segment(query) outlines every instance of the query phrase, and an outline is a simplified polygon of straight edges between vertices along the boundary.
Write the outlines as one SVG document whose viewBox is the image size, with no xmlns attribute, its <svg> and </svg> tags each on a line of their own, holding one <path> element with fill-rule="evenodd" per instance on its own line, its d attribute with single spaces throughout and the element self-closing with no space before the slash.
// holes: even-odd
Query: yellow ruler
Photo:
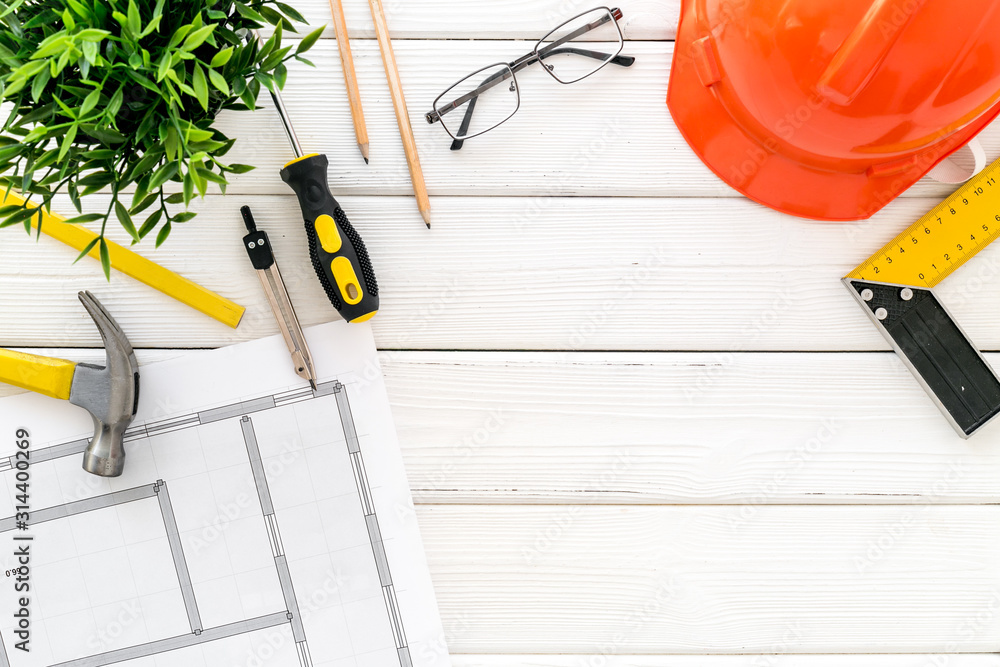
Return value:
<svg viewBox="0 0 1000 667">
<path fill-rule="evenodd" d="M 852 279 L 933 288 L 1000 236 L 1000 160 L 998 160 L 873 255 L 846 277 Z"/>
<path fill-rule="evenodd" d="M 109 254 L 113 268 L 195 309 L 232 328 L 237 328 L 245 312 L 245 308 L 155 263 L 112 241 L 108 241 Z M 78 251 L 82 251 L 97 235 L 82 225 L 65 223 L 63 217 L 51 212 L 43 212 L 42 232 Z M 13 192 L 8 192 L 5 199 L 0 192 L 0 204 L 24 204 L 24 198 Z M 95 246 L 88 255 L 99 259 L 99 249 Z M 37 219 L 32 217 L 32 225 L 37 228 Z"/>
<path fill-rule="evenodd" d="M 1000 236 L 1000 164 L 998 160 L 869 258 L 843 280 L 854 298 L 913 374 L 961 437 L 967 438 L 1000 415 L 1000 378 L 933 292 L 933 288 Z"/>
</svg>

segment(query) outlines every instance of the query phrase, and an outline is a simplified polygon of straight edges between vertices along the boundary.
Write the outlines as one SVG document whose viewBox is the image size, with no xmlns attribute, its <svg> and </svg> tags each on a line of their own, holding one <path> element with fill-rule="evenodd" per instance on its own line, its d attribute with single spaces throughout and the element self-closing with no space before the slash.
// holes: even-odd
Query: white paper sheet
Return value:
<svg viewBox="0 0 1000 667">
<path fill-rule="evenodd" d="M 107 664 L 174 666 L 278 666 L 449 667 L 449 658 L 370 328 L 336 322 L 311 329 L 306 333 L 321 380 L 317 393 L 295 375 L 284 342 L 276 337 L 142 367 L 139 412 L 126 438 L 126 469 L 119 479 L 100 479 L 81 470 L 82 450 L 93 430 L 88 413 L 67 403 L 30 394 L 0 400 L 0 544 L 4 547 L 0 580 L 0 667 L 62 664 L 85 667 Z M 30 431 L 31 451 L 28 488 L 31 519 L 25 529 L 17 527 L 16 429 Z M 29 653 L 17 648 L 19 598 L 28 598 Z M 15 549 L 28 545 L 28 570 L 19 570 Z M 15 592 L 17 583 L 28 583 L 29 591 Z"/>
</svg>

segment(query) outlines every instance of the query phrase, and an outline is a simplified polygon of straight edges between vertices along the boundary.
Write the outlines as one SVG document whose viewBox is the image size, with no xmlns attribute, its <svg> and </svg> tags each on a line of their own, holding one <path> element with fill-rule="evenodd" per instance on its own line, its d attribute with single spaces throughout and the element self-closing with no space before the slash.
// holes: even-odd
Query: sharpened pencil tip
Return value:
<svg viewBox="0 0 1000 667">
<path fill-rule="evenodd" d="M 369 164 L 369 143 L 359 143 L 358 145 L 361 153 L 366 164 Z"/>
<path fill-rule="evenodd" d="M 421 210 L 420 212 L 423 219 L 428 229 L 432 228 L 431 227 L 431 217 L 430 210 Z"/>
<path fill-rule="evenodd" d="M 313 380 L 309 380 L 310 384 L 313 391 L 318 391 L 318 387 L 317 383 Z"/>
</svg>

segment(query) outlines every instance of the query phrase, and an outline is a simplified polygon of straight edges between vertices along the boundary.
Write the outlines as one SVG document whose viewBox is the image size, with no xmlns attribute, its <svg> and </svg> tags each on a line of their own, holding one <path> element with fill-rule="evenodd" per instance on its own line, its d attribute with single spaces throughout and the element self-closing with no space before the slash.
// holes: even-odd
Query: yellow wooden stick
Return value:
<svg viewBox="0 0 1000 667">
<path fill-rule="evenodd" d="M 245 312 L 245 308 L 137 254 L 129 249 L 109 240 L 107 243 L 112 267 L 117 270 L 233 328 L 238 326 Z M 62 217 L 50 212 L 43 212 L 41 232 L 79 251 L 83 250 L 98 234 L 80 225 L 66 223 Z M 10 192 L 0 204 L 21 205 L 25 200 L 20 195 Z M 99 248 L 95 245 L 88 255 L 99 260 Z M 32 217 L 32 226 L 37 228 L 37 217 Z"/>
</svg>

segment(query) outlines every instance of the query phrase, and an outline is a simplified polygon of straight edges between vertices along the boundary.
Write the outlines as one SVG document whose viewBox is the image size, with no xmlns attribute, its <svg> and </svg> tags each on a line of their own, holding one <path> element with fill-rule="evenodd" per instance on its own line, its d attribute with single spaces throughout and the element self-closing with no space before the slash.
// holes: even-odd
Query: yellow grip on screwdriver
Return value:
<svg viewBox="0 0 1000 667">
<path fill-rule="evenodd" d="M 55 398 L 66 400 L 70 398 L 71 387 L 77 364 L 70 361 L 0 349 L 0 382 Z"/>
</svg>

